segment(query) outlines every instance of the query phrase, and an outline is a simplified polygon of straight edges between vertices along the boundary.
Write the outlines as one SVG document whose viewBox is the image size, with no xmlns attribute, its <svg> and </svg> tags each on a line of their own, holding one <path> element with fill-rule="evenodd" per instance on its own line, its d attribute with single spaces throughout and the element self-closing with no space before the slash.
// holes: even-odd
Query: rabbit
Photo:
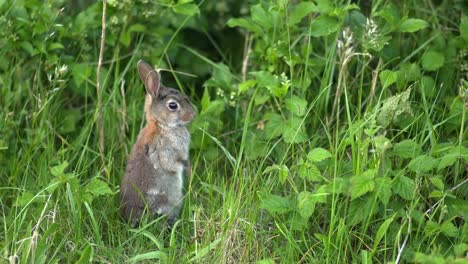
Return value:
<svg viewBox="0 0 468 264">
<path fill-rule="evenodd" d="M 122 216 L 134 226 L 138 224 L 146 208 L 153 215 L 167 215 L 170 224 L 175 222 L 180 214 L 183 197 L 183 176 L 184 170 L 188 177 L 192 174 L 189 159 L 189 150 L 190 136 L 187 126 L 195 117 L 195 111 L 188 98 L 177 90 L 164 87 L 161 83 L 159 74 L 147 63 L 141 60 L 137 64 L 139 76 L 145 85 L 146 91 L 145 105 L 146 125 L 140 132 L 128 159 L 125 174 L 122 180 L 120 188 L 121 212 Z"/>
</svg>

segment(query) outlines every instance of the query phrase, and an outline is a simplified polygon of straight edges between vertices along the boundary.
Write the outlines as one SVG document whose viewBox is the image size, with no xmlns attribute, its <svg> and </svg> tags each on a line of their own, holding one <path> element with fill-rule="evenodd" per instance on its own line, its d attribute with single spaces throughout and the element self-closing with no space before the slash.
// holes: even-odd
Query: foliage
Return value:
<svg viewBox="0 0 468 264">
<path fill-rule="evenodd" d="M 106 157 L 100 161 L 96 128 L 96 72 L 101 26 L 102 1 L 44 1 L 0 0 L 0 108 L 0 244 L 2 260 L 12 262 L 141 262 L 145 261 L 223 263 L 388 263 L 462 263 L 467 253 L 467 188 L 468 140 L 466 131 L 468 102 L 468 30 L 467 5 L 462 1 L 303 1 L 167 0 L 109 1 L 103 71 L 103 87 Z M 164 218 L 146 219 L 140 227 L 132 228 L 119 217 L 118 198 L 119 185 L 129 151 L 142 125 L 144 91 L 134 66 L 139 59 L 145 59 L 161 69 L 163 81 L 167 86 L 177 87 L 189 96 L 199 112 L 191 127 L 193 176 L 187 182 L 182 218 L 171 228 L 166 228 Z"/>
</svg>

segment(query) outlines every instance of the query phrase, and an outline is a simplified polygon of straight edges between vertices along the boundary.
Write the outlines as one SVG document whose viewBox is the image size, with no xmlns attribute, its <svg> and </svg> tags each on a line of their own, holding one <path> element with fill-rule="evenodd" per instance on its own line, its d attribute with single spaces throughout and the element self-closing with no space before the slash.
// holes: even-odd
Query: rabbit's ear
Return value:
<svg viewBox="0 0 468 264">
<path fill-rule="evenodd" d="M 139 60 L 137 64 L 139 76 L 144 83 L 147 91 L 153 98 L 157 98 L 160 86 L 160 77 L 159 73 L 154 70 L 149 64 L 141 60 Z"/>
</svg>

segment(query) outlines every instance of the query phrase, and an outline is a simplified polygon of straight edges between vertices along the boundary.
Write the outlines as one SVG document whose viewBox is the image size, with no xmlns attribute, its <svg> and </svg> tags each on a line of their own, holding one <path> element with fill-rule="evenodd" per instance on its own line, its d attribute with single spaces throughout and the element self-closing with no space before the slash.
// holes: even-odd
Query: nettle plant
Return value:
<svg viewBox="0 0 468 264">
<path fill-rule="evenodd" d="M 276 178 L 283 191 L 277 194 L 269 190 L 259 191 L 260 207 L 266 209 L 279 227 L 299 231 L 312 230 L 317 240 L 327 247 L 332 243 L 325 232 L 345 223 L 350 225 L 349 231 L 368 233 L 369 237 L 363 240 L 350 238 L 354 243 L 371 245 L 367 252 L 372 256 L 383 251 L 401 257 L 398 251 L 409 237 L 422 243 L 412 243 L 403 255 L 404 259 L 419 261 L 448 252 L 456 258 L 462 257 L 466 249 L 466 206 L 462 205 L 466 199 L 466 164 L 468 160 L 468 150 L 466 146 L 466 81 L 460 80 L 466 72 L 467 19 L 462 17 L 457 31 L 444 31 L 438 21 L 428 21 L 402 13 L 404 9 L 391 3 L 383 5 L 366 16 L 357 5 L 335 5 L 331 1 L 297 2 L 280 1 L 276 3 L 262 2 L 251 7 L 250 16 L 230 19 L 227 26 L 240 28 L 245 34 L 247 51 L 242 70 L 242 81 L 231 81 L 237 84 L 237 98 L 246 121 L 255 122 L 256 126 L 249 127 L 246 141 L 246 159 L 267 161 L 274 164 L 264 168 L 263 174 L 269 178 Z M 434 253 L 430 257 L 421 253 L 432 247 Z M 344 216 L 343 222 L 333 218 L 337 214 Z M 308 224 L 312 221 L 320 224 L 321 228 Z"/>
</svg>

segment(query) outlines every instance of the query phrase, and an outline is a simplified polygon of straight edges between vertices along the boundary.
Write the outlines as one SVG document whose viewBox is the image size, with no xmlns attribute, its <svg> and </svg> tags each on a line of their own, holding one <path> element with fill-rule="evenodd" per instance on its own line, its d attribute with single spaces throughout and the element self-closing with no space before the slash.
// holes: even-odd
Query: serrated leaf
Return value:
<svg viewBox="0 0 468 264">
<path fill-rule="evenodd" d="M 412 171 L 417 173 L 421 173 L 428 172 L 435 168 L 438 164 L 436 159 L 430 156 L 426 155 L 422 155 L 415 158 L 408 164 L 408 168 Z"/>
<path fill-rule="evenodd" d="M 305 229 L 308 225 L 308 219 L 303 217 L 299 214 L 298 213 L 294 213 L 293 215 L 292 213 L 287 221 L 287 224 L 290 229 L 296 231 L 300 231 Z"/>
<path fill-rule="evenodd" d="M 185 15 L 190 16 L 200 13 L 200 11 L 197 5 L 193 3 L 182 3 L 173 6 L 173 10 L 176 14 L 177 13 Z"/>
<path fill-rule="evenodd" d="M 407 19 L 400 24 L 399 29 L 400 32 L 415 32 L 427 27 L 429 25 L 428 24 L 425 20 L 419 19 L 410 18 L 408 19 Z"/>
<path fill-rule="evenodd" d="M 393 149 L 393 153 L 398 156 L 402 158 L 413 158 L 421 154 L 422 153 L 422 149 L 420 145 L 412 140 L 408 139 L 400 142 L 396 144 L 395 145 Z"/>
<path fill-rule="evenodd" d="M 325 186 L 326 188 L 325 190 L 331 193 L 338 194 L 343 194 L 347 193 L 350 185 L 350 181 L 349 178 L 345 178 L 335 177 L 333 181 L 329 183 Z"/>
<path fill-rule="evenodd" d="M 444 155 L 440 161 L 438 167 L 438 171 L 442 170 L 446 168 L 454 165 L 458 158 L 458 155 L 451 153 L 447 153 L 449 154 Z"/>
<path fill-rule="evenodd" d="M 356 175 L 351 178 L 351 200 L 353 200 L 369 192 L 373 191 L 375 187 L 375 183 L 374 178 L 376 173 L 374 169 L 373 169 L 366 171 L 360 175 Z"/>
<path fill-rule="evenodd" d="M 15 200 L 14 206 L 22 207 L 32 203 L 39 202 L 43 202 L 44 198 L 43 196 L 36 196 L 33 194 L 29 192 L 25 191 L 26 192 L 22 192 L 20 196 L 16 198 L 16 202 Z"/>
<path fill-rule="evenodd" d="M 286 121 L 286 126 L 283 131 L 283 134 L 282 132 L 284 142 L 290 144 L 297 143 L 301 143 L 307 141 L 308 137 L 303 127 L 303 120 L 300 118 L 292 117 Z"/>
<path fill-rule="evenodd" d="M 264 171 L 263 170 L 263 174 L 266 174 L 272 171 L 278 171 L 280 182 L 283 183 L 285 182 L 289 173 L 289 170 L 287 166 L 285 165 L 283 165 L 279 166 L 278 164 L 274 164 L 274 165 L 266 167 Z"/>
<path fill-rule="evenodd" d="M 292 205 L 290 199 L 286 197 L 279 196 L 270 194 L 261 194 L 260 197 L 260 208 L 262 208 L 268 211 L 269 213 L 274 214 L 282 214 L 287 212 L 291 210 L 292 209 Z"/>
<path fill-rule="evenodd" d="M 376 119 L 379 125 L 386 126 L 392 122 L 396 122 L 401 115 L 405 113 L 413 114 L 409 100 L 411 89 L 409 89 L 401 93 L 388 98 L 383 101 L 382 106 L 379 110 L 378 114 Z"/>
<path fill-rule="evenodd" d="M 380 72 L 379 77 L 383 90 L 384 89 L 396 82 L 398 77 L 398 73 L 396 71 L 386 70 L 382 70 L 384 71 Z"/>
<path fill-rule="evenodd" d="M 392 188 L 396 194 L 397 194 L 404 199 L 409 200 L 413 198 L 416 185 L 413 179 L 401 175 L 397 177 L 396 177 L 392 185 Z"/>
<path fill-rule="evenodd" d="M 294 25 L 298 23 L 306 16 L 310 13 L 313 12 L 318 12 L 319 10 L 318 6 L 311 2 L 300 2 L 292 7 L 288 18 L 289 20 L 289 25 Z"/>
<path fill-rule="evenodd" d="M 457 257 L 463 257 L 466 252 L 468 252 L 468 244 L 465 243 L 461 243 L 454 246 L 454 252 Z"/>
<path fill-rule="evenodd" d="M 322 179 L 321 173 L 318 167 L 313 164 L 305 163 L 307 164 L 302 164 L 299 169 L 299 177 L 306 180 L 311 181 L 321 181 Z"/>
<path fill-rule="evenodd" d="M 382 203 L 383 205 L 387 205 L 389 202 L 390 198 L 392 194 L 391 189 L 392 181 L 390 178 L 386 177 L 379 177 L 375 179 L 376 185 L 375 189 L 377 196 Z"/>
<path fill-rule="evenodd" d="M 313 198 L 313 194 L 309 192 L 305 191 L 304 191 L 300 193 L 299 194 L 297 199 L 298 205 L 298 209 L 301 216 L 305 218 L 309 218 L 312 214 L 315 208 L 316 201 Z"/>
<path fill-rule="evenodd" d="M 64 172 L 67 167 L 68 167 L 69 163 L 67 161 L 63 161 L 62 163 L 58 165 L 51 168 L 50 169 L 52 175 L 56 177 L 60 177 L 64 175 Z"/>
<path fill-rule="evenodd" d="M 290 97 L 285 99 L 285 104 L 287 109 L 293 114 L 297 116 L 304 116 L 307 111 L 307 101 L 304 99 L 297 96 L 292 96 Z"/>
<path fill-rule="evenodd" d="M 331 153 L 327 150 L 319 147 L 320 148 L 315 148 L 310 151 L 307 155 L 307 159 L 312 162 L 319 162 L 328 158 L 332 157 Z"/>
<path fill-rule="evenodd" d="M 392 144 L 390 140 L 384 136 L 383 135 L 379 135 L 375 137 L 374 136 L 373 140 L 376 150 L 381 154 L 385 152 L 388 149 L 392 147 Z"/>
<path fill-rule="evenodd" d="M 284 120 L 281 115 L 274 113 L 266 113 L 263 119 L 266 120 L 265 131 L 264 129 L 265 133 L 267 139 L 271 139 L 279 136 L 283 134 L 284 128 Z"/>
<path fill-rule="evenodd" d="M 440 231 L 446 235 L 446 236 L 453 237 L 459 237 L 457 236 L 461 233 L 460 232 L 451 221 L 447 220 L 440 226 Z"/>
<path fill-rule="evenodd" d="M 440 225 L 434 221 L 428 220 L 424 229 L 424 232 L 426 236 L 430 236 L 439 231 L 440 229 Z"/>
<path fill-rule="evenodd" d="M 435 71 L 442 67 L 444 65 L 445 59 L 444 55 L 436 51 L 427 51 L 422 57 L 422 66 L 425 70 L 430 71 Z"/>
<path fill-rule="evenodd" d="M 111 189 L 107 183 L 95 177 L 95 178 L 92 179 L 86 187 L 86 190 L 95 196 L 100 196 L 104 195 L 113 194 L 113 193 Z"/>
<path fill-rule="evenodd" d="M 247 91 L 255 86 L 257 82 L 254 80 L 248 80 L 244 82 L 243 82 L 238 85 L 238 89 L 239 93 L 240 94 L 246 91 Z"/>
<path fill-rule="evenodd" d="M 394 220 L 397 214 L 398 213 L 394 213 L 391 217 L 385 220 L 379 228 L 376 234 L 376 237 L 374 241 L 373 252 L 375 252 L 379 244 L 386 233 L 390 225 Z"/>
<path fill-rule="evenodd" d="M 341 26 L 341 22 L 336 18 L 325 15 L 321 15 L 311 23 L 311 27 L 310 34 L 313 37 L 327 36 L 339 30 Z"/>
<path fill-rule="evenodd" d="M 274 22 L 270 13 L 263 9 L 262 4 L 258 4 L 251 7 L 251 16 L 253 21 L 259 25 L 264 29 L 268 29 L 274 26 Z"/>
<path fill-rule="evenodd" d="M 436 177 L 430 177 L 429 179 L 434 186 L 439 190 L 443 191 L 444 189 L 444 185 L 443 181 L 440 177 L 434 176 Z"/>
</svg>

